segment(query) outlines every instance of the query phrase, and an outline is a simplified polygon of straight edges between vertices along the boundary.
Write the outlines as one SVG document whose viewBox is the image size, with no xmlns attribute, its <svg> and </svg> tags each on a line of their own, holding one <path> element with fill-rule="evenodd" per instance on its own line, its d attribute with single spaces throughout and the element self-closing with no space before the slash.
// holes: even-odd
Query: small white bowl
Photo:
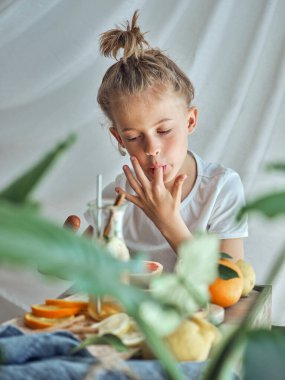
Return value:
<svg viewBox="0 0 285 380">
<path fill-rule="evenodd" d="M 130 284 L 141 288 L 148 288 L 150 283 L 151 279 L 157 276 L 161 275 L 161 274 L 163 270 L 163 266 L 161 263 L 154 261 L 144 261 L 144 263 L 145 271 L 138 273 L 133 273 L 129 274 L 129 276 Z"/>
</svg>

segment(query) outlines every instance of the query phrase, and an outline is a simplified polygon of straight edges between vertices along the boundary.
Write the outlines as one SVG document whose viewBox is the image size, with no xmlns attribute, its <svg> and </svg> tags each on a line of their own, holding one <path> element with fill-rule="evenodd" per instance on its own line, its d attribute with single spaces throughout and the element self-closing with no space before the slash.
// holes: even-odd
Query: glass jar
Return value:
<svg viewBox="0 0 285 380">
<path fill-rule="evenodd" d="M 91 220 L 91 224 L 94 228 L 93 239 L 103 245 L 111 254 L 113 256 L 119 260 L 127 261 L 130 258 L 129 251 L 124 241 L 123 234 L 123 219 L 126 206 L 125 204 L 119 205 L 114 205 L 112 200 L 108 200 L 104 199 L 102 207 L 98 207 L 96 201 L 88 203 L 88 212 Z M 120 305 L 116 301 L 110 297 L 102 297 L 98 298 L 92 295 L 89 298 L 88 312 L 91 317 L 97 321 L 105 318 L 115 313 L 122 312 Z M 127 282 L 127 276 L 122 276 L 122 281 Z M 98 308 L 102 311 L 98 314 Z"/>
</svg>

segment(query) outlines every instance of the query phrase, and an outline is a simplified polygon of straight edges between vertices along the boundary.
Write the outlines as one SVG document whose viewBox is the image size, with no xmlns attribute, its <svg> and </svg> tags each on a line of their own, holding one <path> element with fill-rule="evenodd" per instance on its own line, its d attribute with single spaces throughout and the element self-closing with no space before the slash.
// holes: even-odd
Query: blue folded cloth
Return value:
<svg viewBox="0 0 285 380">
<path fill-rule="evenodd" d="M 86 348 L 71 354 L 72 349 L 78 346 L 81 342 L 74 335 L 66 331 L 60 331 L 51 333 L 25 334 L 20 330 L 13 326 L 9 325 L 0 327 L 0 380 L 75 380 L 84 379 L 88 372 L 88 379 L 99 380 L 126 380 L 130 379 L 128 372 L 133 373 L 139 380 L 159 380 L 168 379 L 165 372 L 158 361 L 131 360 L 123 362 L 123 366 L 110 368 L 101 368 L 92 374 L 89 373 L 92 366 L 101 363 Z M 196 380 L 200 379 L 201 373 L 205 367 L 206 362 L 187 362 L 179 364 L 185 375 L 185 379 Z"/>
<path fill-rule="evenodd" d="M 79 351 L 72 355 L 71 351 L 81 343 L 70 333 L 65 331 L 60 331 L 52 333 L 26 334 L 14 326 L 9 325 L 0 327 L 0 380 L 24 380 L 35 379 L 40 380 L 44 379 L 55 380 L 68 380 L 83 379 L 88 371 L 90 365 L 96 363 L 96 359 L 85 349 Z"/>
</svg>

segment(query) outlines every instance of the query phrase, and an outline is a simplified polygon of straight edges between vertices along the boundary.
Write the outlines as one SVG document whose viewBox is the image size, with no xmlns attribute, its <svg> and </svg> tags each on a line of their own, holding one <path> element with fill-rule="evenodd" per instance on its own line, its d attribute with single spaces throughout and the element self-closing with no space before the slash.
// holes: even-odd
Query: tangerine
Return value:
<svg viewBox="0 0 285 380">
<path fill-rule="evenodd" d="M 217 277 L 216 279 L 209 287 L 211 302 L 212 303 L 216 304 L 225 308 L 233 305 L 238 302 L 242 294 L 243 286 L 243 276 L 241 271 L 237 265 L 233 262 L 227 259 L 220 259 L 219 263 L 232 269 L 238 274 L 238 277 L 232 278 L 227 280 Z"/>
</svg>

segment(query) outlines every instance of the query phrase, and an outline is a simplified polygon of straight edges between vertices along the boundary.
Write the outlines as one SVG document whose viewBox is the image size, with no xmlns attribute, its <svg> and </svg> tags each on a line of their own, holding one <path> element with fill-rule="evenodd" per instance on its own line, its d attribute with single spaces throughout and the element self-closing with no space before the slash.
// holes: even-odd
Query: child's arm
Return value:
<svg viewBox="0 0 285 380">
<path fill-rule="evenodd" d="M 136 176 L 135 178 L 130 169 L 127 165 L 123 168 L 128 181 L 133 190 L 135 191 L 136 195 L 133 195 L 120 188 L 114 189 L 121 194 L 125 194 L 126 199 L 133 203 L 138 207 L 142 209 L 146 215 L 150 218 L 168 242 L 174 251 L 177 252 L 177 248 L 183 241 L 192 237 L 192 235 L 182 218 L 180 212 L 180 208 L 182 187 L 187 175 L 180 175 L 177 177 L 171 190 L 167 189 L 163 181 L 163 169 L 161 168 L 155 169 L 153 179 L 149 180 L 144 173 L 136 158 L 131 158 Z"/>
<path fill-rule="evenodd" d="M 225 239 L 221 240 L 220 250 L 223 252 L 227 253 L 232 256 L 234 261 L 245 258 L 244 257 L 244 249 L 243 240 L 239 238 L 234 238 L 232 239 Z"/>
</svg>

